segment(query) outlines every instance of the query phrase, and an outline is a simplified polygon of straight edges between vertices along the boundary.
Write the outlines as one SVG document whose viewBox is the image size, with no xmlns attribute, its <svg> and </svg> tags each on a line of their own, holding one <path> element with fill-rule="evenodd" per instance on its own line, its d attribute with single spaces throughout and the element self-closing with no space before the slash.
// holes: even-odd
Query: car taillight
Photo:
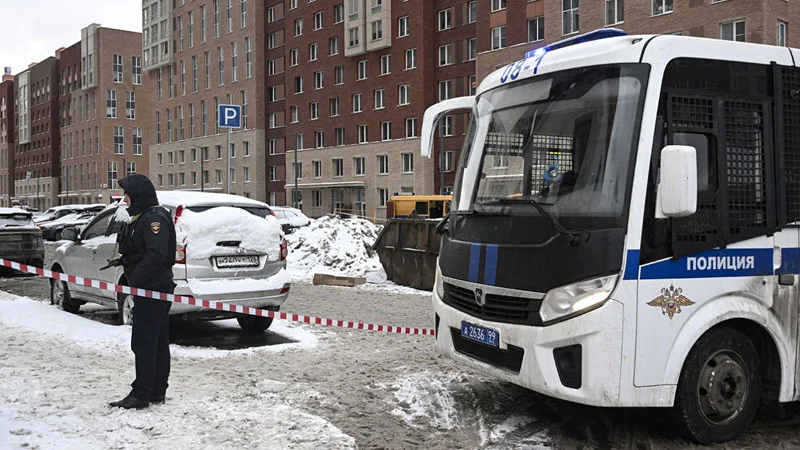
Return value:
<svg viewBox="0 0 800 450">
<path fill-rule="evenodd" d="M 286 259 L 288 255 L 288 246 L 287 242 L 285 238 L 281 238 L 280 251 L 280 260 L 282 261 L 286 260 Z"/>
<path fill-rule="evenodd" d="M 185 241 L 182 242 L 176 243 L 176 247 L 175 262 L 178 264 L 186 264 L 186 248 Z"/>
<path fill-rule="evenodd" d="M 176 209 L 174 221 L 177 225 L 178 220 L 182 213 L 184 209 L 183 205 L 179 205 Z"/>
<path fill-rule="evenodd" d="M 269 208 L 270 215 L 274 216 L 272 217 L 277 217 L 274 211 L 270 209 Z"/>
</svg>

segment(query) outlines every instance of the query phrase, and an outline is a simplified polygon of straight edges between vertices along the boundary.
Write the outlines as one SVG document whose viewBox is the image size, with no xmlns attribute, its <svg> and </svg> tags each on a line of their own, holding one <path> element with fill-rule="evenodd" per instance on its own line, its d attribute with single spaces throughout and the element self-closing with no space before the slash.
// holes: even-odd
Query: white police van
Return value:
<svg viewBox="0 0 800 450">
<path fill-rule="evenodd" d="M 429 107 L 423 123 L 422 153 L 430 156 L 436 120 L 451 111 L 467 108 L 473 115 L 461 157 L 450 216 L 440 225 L 443 235 L 433 299 L 438 351 L 466 366 L 554 397 L 600 407 L 675 407 L 678 426 L 688 437 L 706 443 L 730 440 L 740 435 L 755 415 L 760 398 L 786 402 L 800 399 L 797 376 L 800 252 L 800 67 L 800 51 L 788 48 L 679 36 L 627 35 L 619 30 L 604 29 L 553 44 L 492 73 L 479 86 L 476 96 L 451 99 Z"/>
</svg>

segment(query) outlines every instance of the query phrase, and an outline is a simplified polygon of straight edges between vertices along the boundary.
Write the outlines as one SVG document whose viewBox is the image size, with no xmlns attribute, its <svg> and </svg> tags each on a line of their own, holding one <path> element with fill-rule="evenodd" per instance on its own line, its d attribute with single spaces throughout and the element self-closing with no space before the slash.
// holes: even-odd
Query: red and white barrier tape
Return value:
<svg viewBox="0 0 800 450">
<path fill-rule="evenodd" d="M 10 268 L 44 277 L 108 291 L 134 295 L 149 298 L 236 313 L 257 316 L 276 318 L 289 321 L 351 329 L 403 334 L 422 335 L 434 335 L 434 329 L 400 327 L 330 319 L 279 312 L 214 301 L 203 300 L 188 296 L 175 295 L 143 289 L 135 288 L 57 272 L 0 258 L 0 265 Z"/>
</svg>

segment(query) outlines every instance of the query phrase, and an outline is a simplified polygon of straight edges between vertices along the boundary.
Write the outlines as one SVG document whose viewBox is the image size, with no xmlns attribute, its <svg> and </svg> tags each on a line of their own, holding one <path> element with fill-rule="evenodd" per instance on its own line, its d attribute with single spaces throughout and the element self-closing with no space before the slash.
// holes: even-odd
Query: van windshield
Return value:
<svg viewBox="0 0 800 450">
<path fill-rule="evenodd" d="M 554 217 L 585 227 L 600 226 L 609 219 L 615 226 L 620 226 L 626 214 L 631 182 L 648 66 L 641 64 L 618 64 L 581 68 L 558 72 L 503 86 L 484 93 L 478 99 L 473 128 L 468 137 L 472 140 L 465 144 L 464 160 L 459 174 L 458 210 L 513 215 L 538 215 L 541 206 Z"/>
</svg>

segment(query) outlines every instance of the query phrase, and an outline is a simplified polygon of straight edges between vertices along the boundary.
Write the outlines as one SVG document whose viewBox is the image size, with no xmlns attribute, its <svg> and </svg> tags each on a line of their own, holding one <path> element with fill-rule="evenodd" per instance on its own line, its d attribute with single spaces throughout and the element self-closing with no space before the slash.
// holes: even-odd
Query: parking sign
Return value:
<svg viewBox="0 0 800 450">
<path fill-rule="evenodd" d="M 218 117 L 219 127 L 230 128 L 241 128 L 241 106 L 237 105 L 229 105 L 219 104 Z"/>
</svg>

